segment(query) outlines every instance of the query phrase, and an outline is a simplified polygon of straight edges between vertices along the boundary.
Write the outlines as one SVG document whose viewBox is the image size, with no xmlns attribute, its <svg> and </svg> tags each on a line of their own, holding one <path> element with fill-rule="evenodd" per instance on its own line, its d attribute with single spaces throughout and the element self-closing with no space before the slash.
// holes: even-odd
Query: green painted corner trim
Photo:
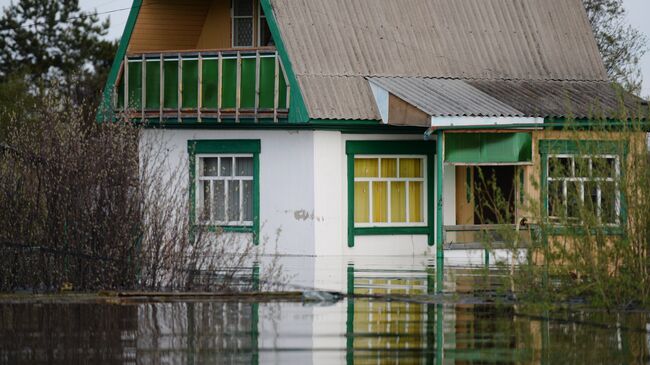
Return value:
<svg viewBox="0 0 650 365">
<path fill-rule="evenodd" d="M 348 247 L 352 248 L 355 244 L 355 236 L 366 235 L 428 235 L 428 245 L 433 246 L 435 239 L 435 218 L 433 213 L 435 209 L 435 196 L 434 191 L 435 185 L 433 175 L 435 167 L 436 141 L 411 140 L 389 141 L 346 141 L 347 165 L 347 205 L 348 217 L 347 221 Z M 427 190 L 427 200 L 426 204 L 427 214 L 427 227 L 364 227 L 355 228 L 354 223 L 354 159 L 357 154 L 368 155 L 402 155 L 415 154 L 427 156 L 427 174 L 426 178 Z"/>
<path fill-rule="evenodd" d="M 540 191 L 541 211 L 542 217 L 545 221 L 548 216 L 548 183 L 547 179 L 548 175 L 548 154 L 609 154 L 621 156 L 621 178 L 625 177 L 626 165 L 626 161 L 629 149 L 627 141 L 597 140 L 540 140 L 538 146 L 540 157 L 540 172 L 541 178 Z M 608 235 L 625 235 L 628 216 L 626 198 L 621 190 L 621 198 L 620 225 L 613 227 L 605 227 L 603 232 Z M 580 232 L 565 226 L 552 226 L 545 234 L 554 235 L 583 234 L 586 232 Z"/>
<path fill-rule="evenodd" d="M 444 223 L 443 206 L 443 185 L 444 163 L 444 133 L 441 129 L 436 132 L 437 149 L 436 158 L 437 156 L 436 167 L 436 200 L 435 204 L 436 214 L 436 223 L 435 227 L 436 235 L 435 243 L 436 247 L 436 256 L 439 262 L 441 262 L 444 256 L 443 246 L 444 242 L 443 221 Z M 442 272 L 442 267 L 437 267 L 438 272 Z"/>
<path fill-rule="evenodd" d="M 188 140 L 187 147 L 189 158 L 189 187 L 190 211 L 189 213 L 191 225 L 193 231 L 197 229 L 196 220 L 196 154 L 226 154 L 249 153 L 253 154 L 253 226 L 209 226 L 208 230 L 213 232 L 218 231 L 244 233 L 253 233 L 253 243 L 259 246 L 260 239 L 260 166 L 259 155 L 261 152 L 261 140 Z"/>
<path fill-rule="evenodd" d="M 273 7 L 270 0 L 260 0 L 261 5 L 265 15 L 270 30 L 276 45 L 277 50 L 283 65 L 291 88 L 290 97 L 289 122 L 302 123 L 309 121 L 309 114 L 305 103 L 303 94 L 299 84 L 284 42 L 283 38 L 273 11 Z"/>
<path fill-rule="evenodd" d="M 126 54 L 131 38 L 142 4 L 143 0 L 134 0 L 119 44 L 117 52 L 112 64 L 103 92 L 102 100 L 95 119 L 100 122 L 112 119 L 112 91 L 116 82 L 122 62 Z"/>
</svg>

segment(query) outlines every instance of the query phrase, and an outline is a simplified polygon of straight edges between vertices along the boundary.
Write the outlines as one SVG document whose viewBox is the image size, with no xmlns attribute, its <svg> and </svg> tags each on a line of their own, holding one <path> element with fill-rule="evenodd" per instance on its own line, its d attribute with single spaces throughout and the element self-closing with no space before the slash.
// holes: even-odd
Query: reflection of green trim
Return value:
<svg viewBox="0 0 650 365">
<path fill-rule="evenodd" d="M 571 155 L 588 154 L 604 154 L 617 155 L 621 157 L 621 172 L 620 179 L 624 179 L 627 162 L 628 146 L 626 142 L 622 141 L 574 140 L 540 140 L 539 143 L 541 184 L 540 189 L 540 197 L 542 218 L 547 220 L 548 216 L 548 156 L 551 154 L 567 154 Z M 603 227 L 597 231 L 609 235 L 624 235 L 626 231 L 625 227 L 627 224 L 627 205 L 623 190 L 621 190 L 621 198 L 620 225 L 615 227 Z M 557 235 L 582 235 L 587 234 L 585 230 L 581 228 L 560 226 L 551 226 L 544 234 Z M 595 229 L 591 233 L 597 233 Z"/>
<path fill-rule="evenodd" d="M 260 211 L 260 172 L 259 155 L 261 152 L 261 140 L 188 140 L 189 168 L 189 189 L 190 209 L 189 216 L 193 233 L 199 227 L 195 224 L 196 220 L 196 154 L 231 154 L 242 153 L 253 154 L 254 171 L 253 182 L 253 226 L 202 226 L 211 232 L 216 232 L 253 233 L 253 244 L 259 245 Z"/>
<path fill-rule="evenodd" d="M 251 350 L 252 356 L 251 363 L 255 365 L 259 363 L 259 302 L 254 302 L 251 306 Z M 252 269 L 252 286 L 253 291 L 259 291 L 260 287 L 259 264 L 255 263 Z"/>
<path fill-rule="evenodd" d="M 428 235 L 429 245 L 433 245 L 435 233 L 435 222 L 433 213 L 435 205 L 435 201 L 433 172 L 435 167 L 435 141 L 402 140 L 400 141 L 347 141 L 346 146 L 347 161 L 348 217 L 347 221 L 348 229 L 348 247 L 354 247 L 355 236 L 362 235 Z M 358 227 L 354 227 L 354 161 L 355 155 L 410 155 L 408 154 L 427 155 L 427 174 L 426 178 L 427 194 L 426 208 L 427 212 L 427 227 L 421 227 Z"/>
<path fill-rule="evenodd" d="M 354 265 L 349 265 L 347 268 L 347 310 L 346 333 L 346 363 L 350 365 L 354 364 L 354 293 Z"/>
<path fill-rule="evenodd" d="M 270 0 L 259 0 L 265 15 L 267 23 L 271 32 L 274 41 L 288 80 L 291 88 L 289 118 L 289 122 L 307 122 L 309 117 L 304 98 L 295 73 L 277 22 Z"/>
<path fill-rule="evenodd" d="M 437 304 L 436 307 L 436 364 L 443 364 L 444 354 L 444 309 L 443 304 Z"/>
<path fill-rule="evenodd" d="M 121 38 L 115 58 L 113 61 L 103 92 L 102 101 L 96 117 L 97 121 L 105 121 L 110 119 L 112 114 L 112 91 L 117 79 L 122 62 L 126 54 L 127 50 L 142 4 L 142 0 L 134 0 L 133 4 L 131 8 L 123 34 Z"/>
</svg>

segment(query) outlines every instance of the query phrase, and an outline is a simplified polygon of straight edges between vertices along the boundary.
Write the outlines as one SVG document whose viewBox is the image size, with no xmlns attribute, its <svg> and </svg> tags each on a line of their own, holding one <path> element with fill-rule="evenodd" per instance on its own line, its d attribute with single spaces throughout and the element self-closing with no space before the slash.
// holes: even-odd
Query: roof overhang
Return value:
<svg viewBox="0 0 650 365">
<path fill-rule="evenodd" d="M 543 117 L 531 117 L 467 84 L 461 80 L 414 78 L 395 78 L 373 77 L 368 79 L 379 113 L 384 124 L 399 126 L 417 126 L 429 128 L 429 134 L 432 130 L 439 129 L 465 127 L 499 127 L 503 126 L 523 128 L 530 127 L 537 127 L 545 122 Z"/>
</svg>

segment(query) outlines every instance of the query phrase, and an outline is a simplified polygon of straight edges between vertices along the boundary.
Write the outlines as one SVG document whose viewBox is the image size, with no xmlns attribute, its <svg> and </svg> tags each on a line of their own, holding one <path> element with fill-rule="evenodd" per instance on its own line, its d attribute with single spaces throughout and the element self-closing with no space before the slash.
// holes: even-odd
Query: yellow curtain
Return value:
<svg viewBox="0 0 650 365">
<path fill-rule="evenodd" d="M 372 221 L 375 223 L 384 223 L 388 222 L 388 216 L 387 211 L 388 205 L 387 182 L 373 182 L 372 186 L 373 190 L 373 214 Z"/>
<path fill-rule="evenodd" d="M 397 177 L 397 159 L 392 158 L 394 159 L 382 159 L 381 162 L 381 177 L 389 178 L 393 178 Z"/>
<path fill-rule="evenodd" d="M 354 182 L 354 219 L 355 223 L 370 223 L 369 198 L 370 195 L 369 190 L 369 182 Z"/>
<path fill-rule="evenodd" d="M 400 160 L 400 177 L 407 178 L 418 178 L 422 177 L 422 159 L 418 158 L 405 158 Z"/>
<path fill-rule="evenodd" d="M 411 223 L 419 223 L 423 221 L 422 205 L 423 195 L 423 189 L 422 182 L 409 182 L 409 217 Z"/>
<path fill-rule="evenodd" d="M 391 182 L 391 218 L 392 222 L 406 222 L 406 186 L 405 182 Z"/>
<path fill-rule="evenodd" d="M 354 160 L 354 166 L 355 170 L 354 177 L 378 177 L 378 159 L 374 158 L 359 158 Z"/>
</svg>

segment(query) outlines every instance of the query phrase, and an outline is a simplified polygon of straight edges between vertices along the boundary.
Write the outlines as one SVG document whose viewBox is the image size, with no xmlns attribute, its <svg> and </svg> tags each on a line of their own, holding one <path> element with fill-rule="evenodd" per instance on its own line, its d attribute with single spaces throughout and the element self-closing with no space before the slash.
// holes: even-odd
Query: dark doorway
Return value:
<svg viewBox="0 0 650 365">
<path fill-rule="evenodd" d="M 515 219 L 514 215 L 515 211 L 514 199 L 515 193 L 515 166 L 480 166 L 472 169 L 474 176 L 473 180 L 474 204 L 474 224 L 514 224 Z"/>
</svg>

